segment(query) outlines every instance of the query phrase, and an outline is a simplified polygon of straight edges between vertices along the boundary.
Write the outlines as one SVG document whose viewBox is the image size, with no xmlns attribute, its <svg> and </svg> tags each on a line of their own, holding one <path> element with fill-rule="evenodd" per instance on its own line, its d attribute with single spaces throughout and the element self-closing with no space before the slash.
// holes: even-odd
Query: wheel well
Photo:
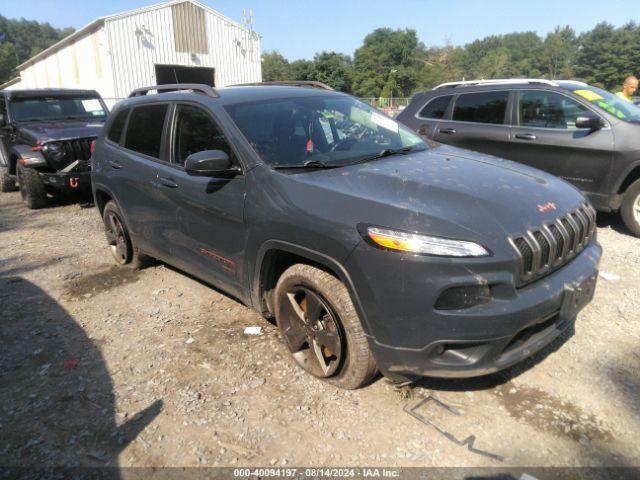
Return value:
<svg viewBox="0 0 640 480">
<path fill-rule="evenodd" d="M 99 189 L 95 191 L 95 202 L 98 209 L 101 215 L 102 215 L 103 212 L 107 202 L 113 199 L 112 198 L 107 192 Z"/>
<path fill-rule="evenodd" d="M 637 166 L 630 172 L 622 183 L 618 191 L 619 195 L 625 192 L 629 186 L 639 179 L 640 179 L 640 166 Z"/>
<path fill-rule="evenodd" d="M 339 278 L 336 272 L 322 264 L 303 256 L 282 250 L 273 249 L 267 252 L 263 258 L 260 270 L 260 283 L 259 288 L 260 308 L 262 313 L 268 318 L 273 318 L 275 314 L 274 301 L 273 297 L 278 280 L 284 271 L 294 264 L 302 263 L 310 265 L 323 270 Z"/>
<path fill-rule="evenodd" d="M 16 174 L 16 170 L 18 158 L 19 157 L 15 154 L 11 154 L 9 158 L 9 172 L 12 176 Z"/>
</svg>

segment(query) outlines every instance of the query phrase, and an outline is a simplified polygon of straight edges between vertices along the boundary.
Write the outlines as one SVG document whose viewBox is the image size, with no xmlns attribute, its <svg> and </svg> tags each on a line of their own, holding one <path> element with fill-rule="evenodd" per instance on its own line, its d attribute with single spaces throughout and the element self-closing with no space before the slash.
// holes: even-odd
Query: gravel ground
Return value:
<svg viewBox="0 0 640 480">
<path fill-rule="evenodd" d="M 605 251 L 601 269 L 618 277 L 600 278 L 594 301 L 580 315 L 574 329 L 527 364 L 498 375 L 473 380 L 425 380 L 410 391 L 396 391 L 382 379 L 359 391 L 342 391 L 309 377 L 290 363 L 275 327 L 241 304 L 181 272 L 159 263 L 138 272 L 114 267 L 96 210 L 69 203 L 38 211 L 27 211 L 16 192 L 0 196 L 0 465 L 250 466 L 562 466 L 639 465 L 640 454 L 640 240 L 627 235 L 615 216 L 600 216 L 598 234 Z M 474 447 L 487 455 L 455 444 L 405 411 L 415 407 L 415 414 L 428 418 L 459 438 L 475 435 Z M 263 335 L 249 337 L 242 332 L 246 326 L 263 326 Z"/>
</svg>

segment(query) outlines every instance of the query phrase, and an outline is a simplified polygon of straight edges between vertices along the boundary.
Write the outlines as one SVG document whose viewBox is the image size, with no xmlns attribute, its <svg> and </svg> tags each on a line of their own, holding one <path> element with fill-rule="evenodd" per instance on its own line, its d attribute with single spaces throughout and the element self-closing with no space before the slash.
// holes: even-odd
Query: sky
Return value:
<svg viewBox="0 0 640 480">
<path fill-rule="evenodd" d="M 489 35 L 532 30 L 544 35 L 559 25 L 569 25 L 579 33 L 590 29 L 603 20 L 618 26 L 633 20 L 640 22 L 640 1 L 633 0 L 388 0 L 200 0 L 204 3 L 236 21 L 242 21 L 243 9 L 252 10 L 254 19 L 253 29 L 262 36 L 262 50 L 277 50 L 289 59 L 312 58 L 314 54 L 323 50 L 351 54 L 360 46 L 367 34 L 380 27 L 416 29 L 420 40 L 428 46 L 445 44 L 461 45 Z M 0 14 L 10 18 L 25 18 L 49 23 L 56 27 L 69 27 L 80 28 L 98 17 L 158 3 L 153 0 L 0 0 Z"/>
</svg>

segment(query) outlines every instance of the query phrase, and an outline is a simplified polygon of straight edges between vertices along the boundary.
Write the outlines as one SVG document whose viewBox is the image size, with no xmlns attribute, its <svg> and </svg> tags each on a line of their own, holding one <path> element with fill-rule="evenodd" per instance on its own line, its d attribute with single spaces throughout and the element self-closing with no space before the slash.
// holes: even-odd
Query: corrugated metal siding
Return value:
<svg viewBox="0 0 640 480">
<path fill-rule="evenodd" d="M 213 13 L 203 9 L 205 20 L 209 53 L 185 52 L 176 51 L 174 38 L 174 29 L 171 6 L 112 20 L 107 20 L 105 25 L 111 47 L 111 57 L 113 62 L 115 90 L 117 96 L 126 97 L 134 88 L 156 84 L 154 64 L 191 66 L 214 68 L 216 73 L 215 83 L 218 87 L 236 83 L 256 82 L 261 80 L 260 43 L 259 37 Z"/>
</svg>

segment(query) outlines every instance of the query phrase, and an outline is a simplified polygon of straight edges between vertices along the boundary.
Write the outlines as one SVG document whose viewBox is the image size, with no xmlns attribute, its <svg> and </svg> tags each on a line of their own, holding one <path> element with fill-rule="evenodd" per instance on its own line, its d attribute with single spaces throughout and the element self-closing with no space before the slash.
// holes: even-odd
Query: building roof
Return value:
<svg viewBox="0 0 640 480">
<path fill-rule="evenodd" d="M 21 77 L 16 77 L 2 84 L 0 84 L 0 90 L 6 89 L 7 88 L 20 82 L 21 82 Z"/>
<path fill-rule="evenodd" d="M 190 3 L 212 14 L 241 29 L 248 30 L 245 26 L 227 17 L 207 6 L 195 0 L 172 0 L 124 12 L 101 17 L 95 20 L 49 47 L 43 51 L 30 58 L 18 66 L 19 71 L 47 57 L 51 54 L 69 45 L 78 39 L 97 30 L 104 25 L 105 22 L 164 8 L 183 3 Z"/>
</svg>

